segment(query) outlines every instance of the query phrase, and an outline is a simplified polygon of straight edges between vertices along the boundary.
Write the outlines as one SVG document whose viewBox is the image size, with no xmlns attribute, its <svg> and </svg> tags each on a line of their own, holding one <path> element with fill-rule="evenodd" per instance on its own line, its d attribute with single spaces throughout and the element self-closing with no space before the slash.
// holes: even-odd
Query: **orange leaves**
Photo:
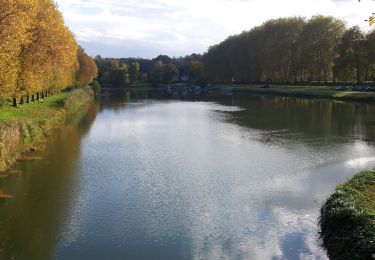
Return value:
<svg viewBox="0 0 375 260">
<path fill-rule="evenodd" d="M 84 86 L 93 82 L 94 78 L 96 78 L 98 73 L 98 69 L 96 63 L 86 54 L 82 48 L 79 48 L 78 51 L 79 71 L 79 76 L 78 85 L 80 86 Z"/>
</svg>

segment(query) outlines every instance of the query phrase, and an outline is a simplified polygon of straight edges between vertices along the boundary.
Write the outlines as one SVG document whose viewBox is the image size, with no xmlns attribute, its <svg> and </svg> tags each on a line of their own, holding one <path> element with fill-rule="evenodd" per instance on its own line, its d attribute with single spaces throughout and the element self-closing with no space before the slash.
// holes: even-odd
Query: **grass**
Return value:
<svg viewBox="0 0 375 260">
<path fill-rule="evenodd" d="M 73 120 L 79 120 L 86 112 L 93 99 L 93 92 L 88 89 L 78 89 L 68 93 L 63 93 L 45 98 L 43 102 L 33 102 L 21 105 L 17 108 L 13 107 L 9 104 L 5 105 L 0 108 L 0 173 L 8 169 L 18 158 L 22 157 L 22 154 L 31 151 L 40 150 L 44 148 L 46 137 L 53 133 L 53 129 L 57 128 L 65 122 Z"/>
<path fill-rule="evenodd" d="M 64 106 L 64 102 L 69 94 L 67 93 L 61 93 L 56 95 L 45 98 L 43 102 L 37 101 L 23 104 L 16 107 L 11 106 L 11 104 L 7 103 L 0 107 L 0 122 L 4 122 L 18 118 L 18 119 L 27 118 L 41 118 L 45 116 L 43 115 L 49 114 L 54 111 L 60 109 Z"/>
<path fill-rule="evenodd" d="M 330 259 L 375 259 L 375 170 L 366 170 L 356 175 L 346 183 L 337 187 L 335 192 L 333 193 L 322 207 L 320 220 L 321 234 L 324 246 L 327 250 Z"/>
<path fill-rule="evenodd" d="M 260 88 L 255 85 L 235 85 L 234 88 L 239 92 L 248 92 L 256 94 L 268 95 L 283 96 L 293 97 L 310 98 L 314 98 L 333 99 L 345 101 L 370 102 L 375 102 L 375 93 L 367 92 L 338 91 L 335 90 L 336 86 L 272 86 L 271 84 L 270 88 Z M 216 88 L 220 88 L 221 86 L 217 84 Z"/>
<path fill-rule="evenodd" d="M 375 215 L 375 184 L 370 186 L 363 191 L 363 194 L 365 199 L 364 204 L 365 202 L 365 206 L 368 210 L 370 214 Z"/>
</svg>

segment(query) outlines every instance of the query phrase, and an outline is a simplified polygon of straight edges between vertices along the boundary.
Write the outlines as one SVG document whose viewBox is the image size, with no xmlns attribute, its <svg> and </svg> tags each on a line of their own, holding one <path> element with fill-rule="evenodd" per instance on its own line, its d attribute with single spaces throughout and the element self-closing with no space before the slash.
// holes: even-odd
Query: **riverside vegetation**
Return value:
<svg viewBox="0 0 375 260">
<path fill-rule="evenodd" d="M 68 93 L 63 93 L 49 98 L 43 103 L 37 103 L 23 106 L 22 108 L 15 112 L 10 109 L 5 109 L 1 111 L 0 116 L 0 172 L 4 171 L 14 164 L 21 155 L 31 151 L 43 149 L 46 137 L 51 134 L 52 130 L 58 127 L 70 117 L 78 117 L 88 109 L 93 99 L 93 92 L 89 89 L 79 89 Z"/>
<path fill-rule="evenodd" d="M 321 212 L 320 224 L 321 228 L 321 234 L 324 246 L 327 250 L 328 254 L 331 259 L 375 259 L 375 170 L 368 170 L 360 173 L 355 176 L 346 183 L 338 186 L 336 190 L 322 207 Z"/>
<path fill-rule="evenodd" d="M 22 153 L 39 148 L 45 136 L 54 128 L 58 127 L 68 116 L 85 111 L 88 103 L 92 101 L 92 91 L 84 87 L 91 83 L 97 75 L 98 70 L 95 63 L 76 42 L 72 34 L 65 25 L 61 14 L 52 0 L 18 0 L 12 1 L 0 0 L 0 138 L 0 173 L 11 166 Z M 98 91 L 98 83 L 93 83 L 94 88 Z"/>
<path fill-rule="evenodd" d="M 95 62 L 77 44 L 72 34 L 65 25 L 61 14 L 52 0 L 18 0 L 12 1 L 0 0 L 0 99 L 4 104 L 11 98 L 14 106 L 30 102 L 73 87 L 82 87 L 92 82 L 98 72 Z"/>
</svg>

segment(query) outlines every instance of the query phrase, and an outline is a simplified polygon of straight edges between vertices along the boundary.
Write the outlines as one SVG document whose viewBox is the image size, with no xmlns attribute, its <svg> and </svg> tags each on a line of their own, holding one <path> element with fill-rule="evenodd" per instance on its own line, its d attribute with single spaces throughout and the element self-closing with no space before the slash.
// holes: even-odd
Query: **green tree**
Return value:
<svg viewBox="0 0 375 260">
<path fill-rule="evenodd" d="M 118 60 L 112 59 L 110 62 L 110 66 L 108 70 L 104 72 L 101 79 L 104 85 L 116 88 L 122 88 L 126 87 L 129 83 L 128 65 L 127 67 L 127 65 L 120 62 Z"/>
<path fill-rule="evenodd" d="M 140 71 L 140 64 L 137 62 L 132 62 L 129 66 L 129 81 L 132 86 L 138 79 Z"/>
<path fill-rule="evenodd" d="M 335 72 L 338 77 L 343 80 L 347 80 L 351 81 L 355 79 L 357 82 L 361 82 L 364 78 L 365 66 L 365 60 L 366 60 L 364 47 L 365 35 L 359 28 L 358 26 L 355 26 L 346 31 L 342 37 L 338 46 L 339 55 L 338 55 L 335 66 Z"/>
<path fill-rule="evenodd" d="M 321 16 L 313 16 L 304 27 L 302 32 L 301 39 L 303 58 L 303 64 L 307 74 L 308 80 L 312 81 L 316 80 L 320 82 L 324 80 L 326 82 L 333 77 L 333 71 L 334 63 L 337 58 L 338 54 L 337 46 L 345 30 L 345 26 L 344 22 L 333 17 Z"/>
<path fill-rule="evenodd" d="M 154 84 L 159 84 L 163 82 L 164 78 L 164 64 L 160 61 L 156 61 L 152 69 L 150 74 L 151 78 L 151 82 Z"/>
<path fill-rule="evenodd" d="M 163 66 L 163 83 L 170 83 L 172 81 L 177 79 L 178 71 L 175 65 L 173 64 L 167 64 Z"/>
</svg>

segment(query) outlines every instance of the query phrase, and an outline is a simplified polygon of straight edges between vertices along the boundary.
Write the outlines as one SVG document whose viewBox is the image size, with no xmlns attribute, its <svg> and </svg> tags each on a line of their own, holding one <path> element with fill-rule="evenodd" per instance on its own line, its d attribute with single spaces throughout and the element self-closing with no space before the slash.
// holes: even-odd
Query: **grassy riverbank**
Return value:
<svg viewBox="0 0 375 260">
<path fill-rule="evenodd" d="M 334 192 L 323 206 L 321 210 L 321 218 L 320 220 L 321 234 L 324 246 L 327 250 L 330 259 L 375 259 L 375 170 L 367 170 L 356 175 L 346 183 L 338 186 Z"/>
<path fill-rule="evenodd" d="M 272 86 L 272 85 L 268 88 L 260 88 L 254 85 L 234 85 L 235 90 L 239 92 L 245 92 L 249 93 L 266 95 L 285 96 L 290 97 L 313 98 L 320 98 L 340 100 L 346 101 L 369 102 L 375 102 L 375 93 L 367 92 L 338 91 L 335 90 L 335 87 L 331 86 Z M 215 85 L 215 88 L 220 88 L 225 85 Z"/>
<path fill-rule="evenodd" d="M 87 109 L 93 98 L 93 92 L 88 89 L 79 89 L 69 93 L 63 93 L 46 98 L 43 102 L 34 102 L 20 106 L 17 108 L 13 107 L 8 104 L 0 107 L 0 172 L 3 172 L 16 162 L 17 159 L 24 153 L 42 149 L 46 137 L 52 133 L 53 129 L 58 127 L 73 115 L 80 114 Z"/>
</svg>

